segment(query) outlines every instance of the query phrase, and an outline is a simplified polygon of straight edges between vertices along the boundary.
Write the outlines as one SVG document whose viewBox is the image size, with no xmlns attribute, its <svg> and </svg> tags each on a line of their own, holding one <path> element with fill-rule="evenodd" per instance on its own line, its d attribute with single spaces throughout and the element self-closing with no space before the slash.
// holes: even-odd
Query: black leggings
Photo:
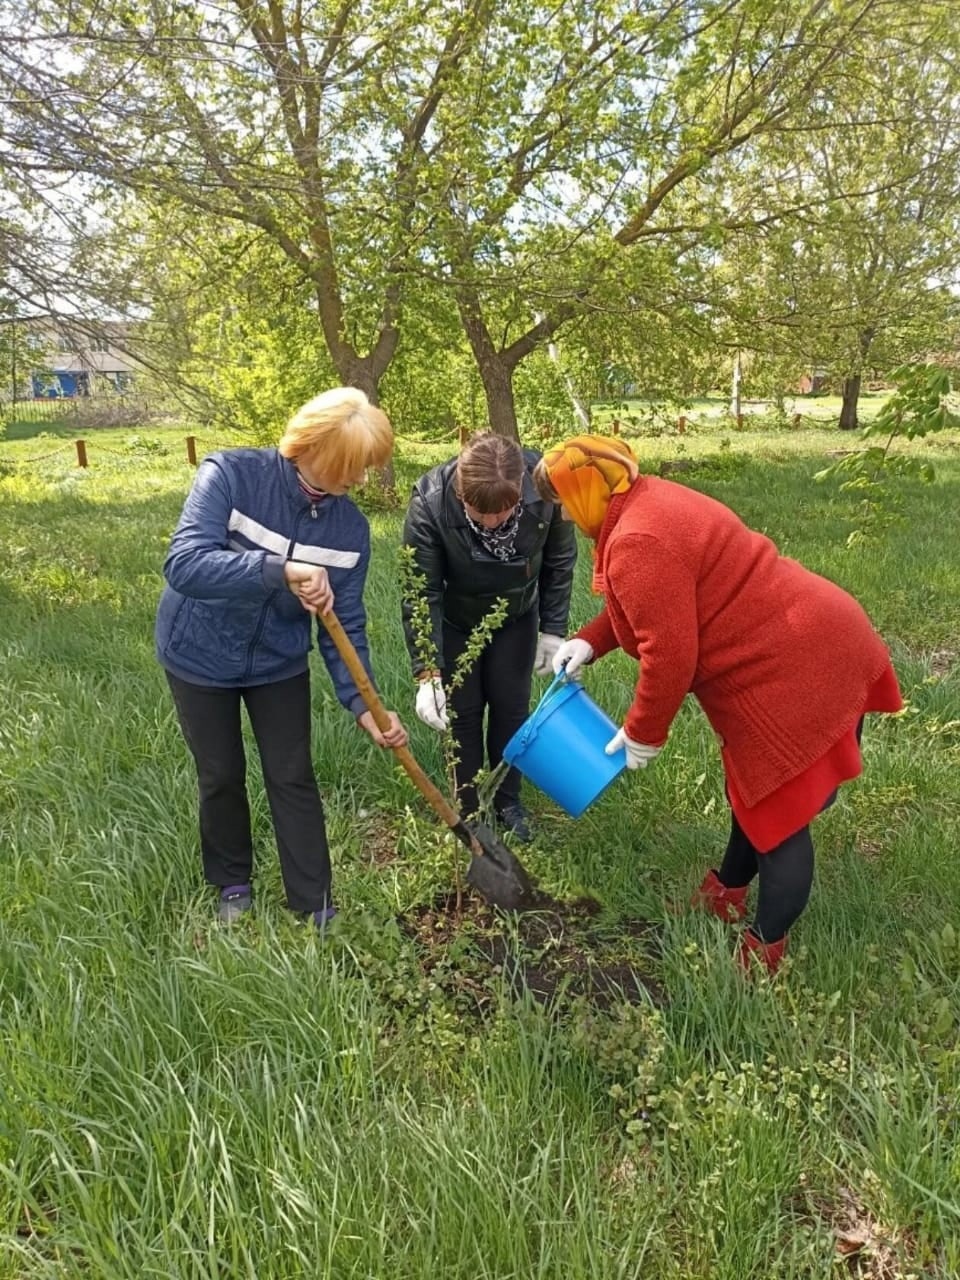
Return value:
<svg viewBox="0 0 960 1280">
<path fill-rule="evenodd" d="M 808 824 L 766 853 L 758 853 L 740 826 L 735 815 L 731 814 L 732 827 L 725 854 L 717 874 L 721 882 L 731 889 L 749 884 L 759 873 L 759 896 L 752 931 L 765 943 L 777 942 L 784 936 L 806 907 L 811 891 L 814 868 L 814 848 Z"/>
<path fill-rule="evenodd" d="M 538 612 L 534 609 L 519 617 L 509 620 L 494 633 L 458 689 L 449 697 L 455 714 L 453 733 L 459 759 L 456 769 L 458 804 L 463 814 L 475 813 L 478 804 L 474 778 L 484 765 L 484 746 L 490 770 L 501 762 L 504 747 L 528 717 L 532 678 L 538 635 Z M 452 674 L 457 659 L 469 642 L 469 635 L 445 623 L 443 630 L 443 652 L 446 672 Z M 494 807 L 498 812 L 519 802 L 522 776 L 512 767 L 507 773 L 494 798 Z M 486 744 L 483 738 L 486 713 Z"/>
<path fill-rule="evenodd" d="M 717 873 L 721 882 L 731 889 L 749 884 L 759 872 L 759 895 L 755 920 L 750 928 L 763 942 L 770 943 L 780 940 L 805 909 L 810 895 L 814 871 L 814 851 L 809 825 L 805 826 L 765 854 L 758 853 L 741 828 L 735 815 L 731 813 L 731 832 L 722 864 Z M 824 812 L 835 802 L 838 792 L 834 789 L 819 811 Z M 861 716 L 855 730 L 857 742 L 861 743 L 865 717 Z"/>
</svg>

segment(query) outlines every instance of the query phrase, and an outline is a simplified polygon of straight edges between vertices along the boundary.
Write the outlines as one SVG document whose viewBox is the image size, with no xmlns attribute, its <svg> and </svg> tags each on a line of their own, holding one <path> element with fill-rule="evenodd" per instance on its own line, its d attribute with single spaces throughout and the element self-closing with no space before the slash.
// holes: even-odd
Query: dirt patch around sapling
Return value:
<svg viewBox="0 0 960 1280">
<path fill-rule="evenodd" d="M 556 1008 L 580 998 L 601 1011 L 621 1002 L 663 1004 L 663 988 L 653 975 L 660 950 L 660 924 L 636 919 L 613 921 L 603 915 L 601 904 L 588 897 L 565 902 L 540 894 L 535 909 L 516 914 L 501 913 L 473 895 L 464 895 L 459 911 L 453 893 L 416 908 L 400 919 L 401 929 L 416 942 L 421 968 L 429 975 L 442 968 L 448 983 L 453 971 L 463 974 L 463 995 L 470 991 L 481 1011 L 492 1002 L 492 987 L 504 978 L 515 996 L 529 995 L 540 1005 Z"/>
</svg>

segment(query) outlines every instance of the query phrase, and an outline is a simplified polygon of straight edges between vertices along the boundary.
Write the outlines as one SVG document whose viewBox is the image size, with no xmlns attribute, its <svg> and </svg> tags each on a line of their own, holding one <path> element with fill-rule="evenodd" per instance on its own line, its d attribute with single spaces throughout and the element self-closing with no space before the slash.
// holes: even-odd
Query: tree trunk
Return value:
<svg viewBox="0 0 960 1280">
<path fill-rule="evenodd" d="M 858 418 L 857 409 L 862 377 L 859 372 L 844 379 L 842 386 L 842 403 L 839 422 L 840 430 L 856 430 L 858 426 Z"/>
<path fill-rule="evenodd" d="M 489 428 L 496 433 L 519 441 L 519 436 L 512 380 L 516 359 L 496 349 L 481 315 L 477 299 L 465 290 L 458 300 L 461 319 L 477 365 L 485 395 Z"/>
<path fill-rule="evenodd" d="M 373 373 L 368 360 L 351 355 L 348 359 L 337 361 L 337 373 L 341 380 L 342 385 L 352 387 L 362 391 L 367 395 L 371 403 L 375 405 L 379 405 L 379 381 Z"/>
<path fill-rule="evenodd" d="M 478 365 L 486 398 L 489 428 L 496 433 L 519 441 L 519 436 L 512 382 L 513 368 L 497 353 L 490 353 L 490 356 Z"/>
<path fill-rule="evenodd" d="M 341 346 L 336 363 L 337 372 L 343 386 L 353 387 L 364 392 L 373 405 L 379 405 L 379 384 L 383 371 L 378 367 L 380 363 L 376 353 L 363 357 Z M 392 456 L 377 473 L 383 489 L 391 490 L 395 489 L 395 470 Z M 387 362 L 392 354 L 391 349 Z"/>
<path fill-rule="evenodd" d="M 737 350 L 734 358 L 731 393 L 730 412 L 732 417 L 738 419 L 741 412 L 741 387 L 742 375 L 741 352 Z"/>
<path fill-rule="evenodd" d="M 839 424 L 840 430 L 856 430 L 858 426 L 858 404 L 862 380 L 862 372 L 866 365 L 868 355 L 876 330 L 873 326 L 858 332 L 859 361 L 856 372 L 852 372 L 844 378 L 842 386 L 842 402 Z"/>
</svg>

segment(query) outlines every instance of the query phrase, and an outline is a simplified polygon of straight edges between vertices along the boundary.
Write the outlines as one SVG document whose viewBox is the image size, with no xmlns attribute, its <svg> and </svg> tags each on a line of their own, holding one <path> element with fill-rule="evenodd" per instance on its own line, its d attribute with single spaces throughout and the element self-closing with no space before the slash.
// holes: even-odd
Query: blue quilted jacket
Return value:
<svg viewBox="0 0 960 1280">
<path fill-rule="evenodd" d="M 270 683 L 305 672 L 311 641 L 312 618 L 284 584 L 284 562 L 290 559 L 326 567 L 335 596 L 334 610 L 369 673 L 370 669 L 363 595 L 370 550 L 369 522 L 348 497 L 328 496 L 314 503 L 300 489 L 295 467 L 273 448 L 232 450 L 211 455 L 202 462 L 183 509 L 163 566 L 167 584 L 160 599 L 156 624 L 156 649 L 159 662 L 181 680 L 210 686 L 233 687 Z M 324 628 L 317 622 L 319 648 L 340 702 L 357 716 L 365 709 L 361 696 Z"/>
</svg>

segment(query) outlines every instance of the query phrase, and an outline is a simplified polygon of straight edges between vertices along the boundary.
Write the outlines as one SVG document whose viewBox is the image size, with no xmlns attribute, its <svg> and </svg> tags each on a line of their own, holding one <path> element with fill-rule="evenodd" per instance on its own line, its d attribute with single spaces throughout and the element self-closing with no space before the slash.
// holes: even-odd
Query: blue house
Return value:
<svg viewBox="0 0 960 1280">
<path fill-rule="evenodd" d="M 49 375 L 31 374 L 32 397 L 50 399 L 89 396 L 89 374 L 85 371 L 54 370 Z"/>
</svg>

